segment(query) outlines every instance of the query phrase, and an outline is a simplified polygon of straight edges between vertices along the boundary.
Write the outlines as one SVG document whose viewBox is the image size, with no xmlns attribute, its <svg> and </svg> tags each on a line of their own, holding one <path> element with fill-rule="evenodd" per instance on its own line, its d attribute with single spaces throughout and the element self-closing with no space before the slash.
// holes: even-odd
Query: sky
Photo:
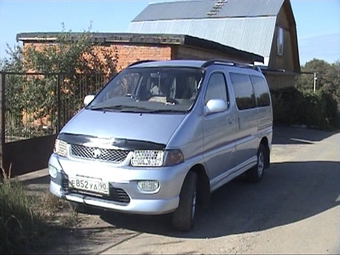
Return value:
<svg viewBox="0 0 340 255">
<path fill-rule="evenodd" d="M 63 28 L 67 31 L 78 32 L 88 31 L 95 32 L 126 32 L 129 24 L 149 3 L 170 1 L 168 0 L 75 0 L 0 0 L 0 59 L 9 58 L 6 54 L 7 44 L 12 48 L 20 42 L 16 42 L 16 34 L 26 32 L 61 32 Z M 300 61 L 301 66 L 315 58 L 323 60 L 329 63 L 334 63 L 340 60 L 340 0 L 290 0 L 296 23 Z"/>
</svg>

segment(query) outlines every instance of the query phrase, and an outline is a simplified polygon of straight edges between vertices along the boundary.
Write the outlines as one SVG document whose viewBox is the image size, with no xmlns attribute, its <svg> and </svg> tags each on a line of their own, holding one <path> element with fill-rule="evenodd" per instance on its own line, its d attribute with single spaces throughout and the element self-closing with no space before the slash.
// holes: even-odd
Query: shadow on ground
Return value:
<svg viewBox="0 0 340 255">
<path fill-rule="evenodd" d="M 313 144 L 313 143 L 321 141 L 329 137 L 338 133 L 340 132 L 336 131 L 338 132 L 332 131 L 324 131 L 311 129 L 291 127 L 285 126 L 274 126 L 273 129 L 273 137 L 272 144 L 276 145 L 281 144 Z"/>
<path fill-rule="evenodd" d="M 112 212 L 103 213 L 100 218 L 116 227 L 141 232 L 145 232 L 160 235 L 190 238 L 210 238 L 264 230 L 296 222 L 313 216 L 339 205 L 338 197 L 340 190 L 340 162 L 328 162 L 316 161 L 314 162 L 295 162 L 275 163 L 267 172 L 262 182 L 257 184 L 250 184 L 244 181 L 242 177 L 231 182 L 212 194 L 210 206 L 207 211 L 198 211 L 194 229 L 188 233 L 181 233 L 173 231 L 171 227 L 171 215 L 155 216 L 130 215 Z"/>
<path fill-rule="evenodd" d="M 324 212 L 339 205 L 340 181 L 340 162 L 334 161 L 316 161 L 294 162 L 290 161 L 282 163 L 272 163 L 270 168 L 265 173 L 264 179 L 259 184 L 250 184 L 244 181 L 243 176 L 229 183 L 212 194 L 210 206 L 208 210 L 197 212 L 194 229 L 190 232 L 184 233 L 173 231 L 171 224 L 171 215 L 152 216 L 132 215 L 108 211 L 104 212 L 100 210 L 92 209 L 89 214 L 81 214 L 82 219 L 86 223 L 74 229 L 69 229 L 60 238 L 60 242 L 51 243 L 52 253 L 73 253 L 82 254 L 89 253 L 89 246 L 102 252 L 124 240 L 132 238 L 143 233 L 183 238 L 211 238 L 260 231 L 282 226 L 303 220 Z M 280 126 L 274 126 L 273 145 L 300 144 L 314 144 L 338 133 L 332 132 Z M 49 176 L 44 176 L 24 181 L 24 183 L 31 189 L 48 192 Z M 65 245 L 60 245 L 63 241 Z"/>
</svg>

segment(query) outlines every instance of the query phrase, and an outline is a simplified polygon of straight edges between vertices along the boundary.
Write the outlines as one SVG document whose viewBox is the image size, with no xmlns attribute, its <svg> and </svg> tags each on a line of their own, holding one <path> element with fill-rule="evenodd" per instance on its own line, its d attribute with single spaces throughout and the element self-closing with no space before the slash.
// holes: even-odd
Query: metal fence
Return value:
<svg viewBox="0 0 340 255">
<path fill-rule="evenodd" d="M 4 142 L 9 142 L 33 138 L 58 133 L 68 120 L 78 112 L 83 107 L 83 100 L 86 95 L 97 93 L 99 89 L 103 86 L 109 78 L 103 74 L 45 73 L 20 73 L 0 72 L 1 76 L 2 98 L 1 108 L 2 110 L 2 135 L 5 137 Z"/>
</svg>

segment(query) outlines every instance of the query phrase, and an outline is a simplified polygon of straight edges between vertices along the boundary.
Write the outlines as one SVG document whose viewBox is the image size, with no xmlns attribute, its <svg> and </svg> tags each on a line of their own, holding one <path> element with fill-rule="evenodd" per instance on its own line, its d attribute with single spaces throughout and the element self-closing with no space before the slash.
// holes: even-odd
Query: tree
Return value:
<svg viewBox="0 0 340 255">
<path fill-rule="evenodd" d="M 12 126 L 16 126 L 15 133 L 22 137 L 31 137 L 32 132 L 41 132 L 42 126 L 49 126 L 52 130 L 52 132 L 56 132 L 59 126 L 67 122 L 70 117 L 82 107 L 82 101 L 85 93 L 96 93 L 98 89 L 105 81 L 116 72 L 116 65 L 118 57 L 117 49 L 100 46 L 92 40 L 92 34 L 89 30 L 81 33 L 66 32 L 63 27 L 63 31 L 59 33 L 55 41 L 47 43 L 40 43 L 28 44 L 23 47 L 18 46 L 14 49 L 8 48 L 9 59 L 5 59 L 1 64 L 1 70 L 6 72 L 25 73 L 27 74 L 8 74 L 6 77 L 5 100 L 6 108 L 9 112 L 6 116 L 6 123 Z M 99 72 L 101 77 L 100 81 L 97 80 Z M 6 130 L 13 130 L 13 128 L 6 128 Z"/>
<path fill-rule="evenodd" d="M 325 86 L 329 87 L 328 89 L 338 95 L 338 90 L 340 83 L 340 73 L 339 75 L 340 66 L 339 62 L 333 63 L 335 64 L 330 64 L 322 60 L 317 59 L 313 59 L 305 64 L 305 66 L 301 66 L 301 75 L 297 78 L 296 83 L 296 87 L 303 90 L 313 90 L 314 84 L 314 78 L 316 78 L 316 90 L 320 89 Z M 315 77 L 314 75 L 315 72 Z"/>
<path fill-rule="evenodd" d="M 296 80 L 296 87 L 289 90 L 274 91 L 274 93 L 279 100 L 279 104 L 275 107 L 278 113 L 287 113 L 279 121 L 285 121 L 291 124 L 307 124 L 305 125 L 321 128 L 327 128 L 339 126 L 338 107 L 338 102 L 340 83 L 340 63 L 338 62 L 331 64 L 319 59 L 314 59 L 306 63 L 305 66 L 301 66 L 301 75 Z M 314 92 L 314 78 L 317 78 L 316 83 L 316 89 Z M 289 98 L 283 96 L 288 94 Z"/>
</svg>

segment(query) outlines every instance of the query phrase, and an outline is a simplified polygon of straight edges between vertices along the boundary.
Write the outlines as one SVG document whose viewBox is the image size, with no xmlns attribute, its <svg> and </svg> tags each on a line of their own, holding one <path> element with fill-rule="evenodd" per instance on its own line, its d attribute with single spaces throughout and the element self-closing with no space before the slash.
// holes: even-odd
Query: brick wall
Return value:
<svg viewBox="0 0 340 255">
<path fill-rule="evenodd" d="M 216 51 L 190 47 L 182 45 L 133 45 L 128 43 L 124 44 L 120 43 L 109 44 L 111 45 L 101 46 L 95 46 L 95 50 L 98 54 L 98 56 L 102 56 L 104 61 L 104 55 L 111 56 L 113 60 L 118 56 L 117 67 L 117 71 L 121 70 L 130 64 L 142 60 L 159 60 L 182 59 L 199 59 L 203 60 L 210 59 L 228 59 L 236 61 L 245 62 L 240 58 L 236 58 Z M 23 47 L 28 47 L 33 46 L 38 48 L 44 46 L 44 43 L 25 43 Z"/>
<path fill-rule="evenodd" d="M 130 45 L 114 44 L 110 47 L 116 47 L 117 49 L 118 56 L 117 71 L 119 71 L 127 66 L 132 63 L 137 61 L 144 60 L 171 60 L 171 46 L 152 46 L 134 45 Z"/>
</svg>

